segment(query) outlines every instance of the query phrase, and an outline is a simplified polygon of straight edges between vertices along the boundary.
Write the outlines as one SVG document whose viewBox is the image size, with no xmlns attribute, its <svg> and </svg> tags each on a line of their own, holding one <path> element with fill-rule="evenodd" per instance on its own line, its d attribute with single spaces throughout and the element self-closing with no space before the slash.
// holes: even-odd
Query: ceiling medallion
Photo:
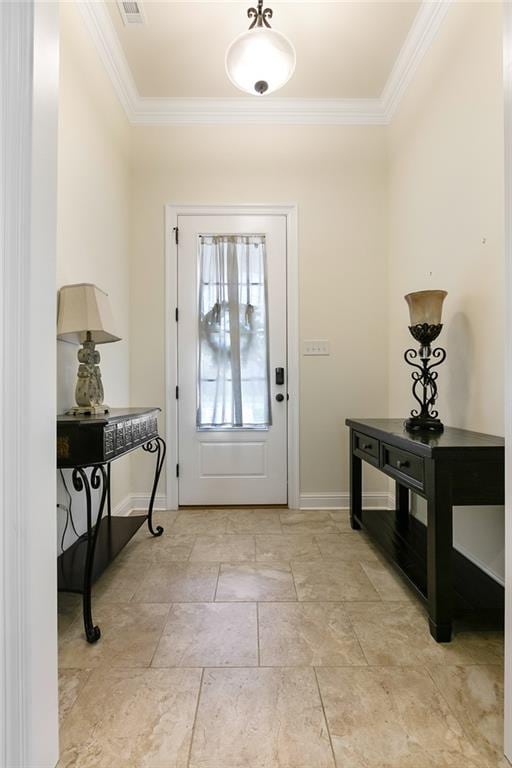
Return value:
<svg viewBox="0 0 512 768">
<path fill-rule="evenodd" d="M 258 6 L 249 8 L 247 14 L 252 21 L 248 31 L 241 34 L 232 42 L 227 51 L 225 62 L 227 75 L 233 84 L 241 90 L 251 94 L 261 95 L 271 93 L 282 87 L 291 77 L 295 71 L 296 56 L 294 47 L 285 35 L 271 28 L 268 20 L 272 18 L 274 12 L 269 8 L 263 9 L 263 0 L 258 0 Z"/>
</svg>

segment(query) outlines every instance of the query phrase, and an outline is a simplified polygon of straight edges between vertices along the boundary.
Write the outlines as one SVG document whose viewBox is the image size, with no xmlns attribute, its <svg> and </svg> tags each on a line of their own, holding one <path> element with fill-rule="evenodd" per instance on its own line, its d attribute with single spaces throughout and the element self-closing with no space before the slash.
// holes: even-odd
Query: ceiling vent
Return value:
<svg viewBox="0 0 512 768">
<path fill-rule="evenodd" d="M 134 24 L 142 24 L 146 22 L 145 14 L 141 0 L 118 0 L 117 4 L 124 23 L 125 25 Z"/>
</svg>

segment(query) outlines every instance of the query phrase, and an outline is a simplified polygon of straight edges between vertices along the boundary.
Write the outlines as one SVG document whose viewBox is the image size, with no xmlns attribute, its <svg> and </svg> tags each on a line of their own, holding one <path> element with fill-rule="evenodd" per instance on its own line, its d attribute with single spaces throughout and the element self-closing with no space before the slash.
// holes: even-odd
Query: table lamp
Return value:
<svg viewBox="0 0 512 768">
<path fill-rule="evenodd" d="M 79 363 L 75 395 L 77 406 L 71 409 L 67 414 L 103 414 L 109 412 L 109 407 L 103 403 L 104 393 L 99 364 L 101 355 L 95 348 L 96 344 L 110 343 L 121 340 L 114 332 L 114 324 L 108 295 L 95 285 L 88 283 L 64 285 L 60 288 L 57 330 L 58 339 L 82 345 L 77 354 Z"/>
<path fill-rule="evenodd" d="M 443 290 L 426 290 L 409 293 L 404 297 L 409 307 L 410 315 L 410 323 L 409 330 L 414 339 L 420 343 L 419 350 L 407 349 L 403 357 L 414 369 L 411 375 L 413 380 L 412 393 L 421 409 L 413 409 L 405 424 L 406 429 L 412 432 L 424 430 L 434 432 L 442 432 L 444 427 L 438 416 L 438 412 L 434 408 L 438 393 L 437 384 L 438 371 L 433 370 L 446 359 L 446 351 L 440 347 L 432 350 L 431 344 L 439 335 L 443 327 L 441 321 L 443 302 L 448 293 Z"/>
</svg>

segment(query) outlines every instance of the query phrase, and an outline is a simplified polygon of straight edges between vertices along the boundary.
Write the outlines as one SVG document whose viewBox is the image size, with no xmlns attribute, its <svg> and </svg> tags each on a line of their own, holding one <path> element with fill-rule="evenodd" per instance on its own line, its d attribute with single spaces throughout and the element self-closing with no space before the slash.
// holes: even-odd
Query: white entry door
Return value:
<svg viewBox="0 0 512 768">
<path fill-rule="evenodd" d="M 178 249 L 178 343 L 179 505 L 250 505 L 287 503 L 287 376 L 286 217 L 282 215 L 210 215 L 206 216 L 180 215 L 178 219 L 179 242 Z"/>
</svg>

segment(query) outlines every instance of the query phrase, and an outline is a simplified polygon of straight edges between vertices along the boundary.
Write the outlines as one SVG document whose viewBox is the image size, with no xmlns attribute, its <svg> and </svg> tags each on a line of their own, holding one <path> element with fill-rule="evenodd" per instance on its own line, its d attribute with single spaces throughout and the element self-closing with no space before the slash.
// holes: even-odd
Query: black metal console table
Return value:
<svg viewBox="0 0 512 768">
<path fill-rule="evenodd" d="M 158 435 L 158 408 L 130 408 L 126 409 L 112 409 L 108 414 L 87 416 L 79 415 L 63 415 L 57 417 L 57 468 L 72 469 L 72 483 L 75 490 L 84 493 L 86 505 L 87 531 L 58 557 L 58 590 L 83 594 L 83 614 L 85 633 L 88 642 L 95 643 L 100 637 L 100 628 L 94 625 L 92 617 L 91 592 L 92 585 L 146 520 L 151 534 L 161 537 L 163 530 L 162 526 L 153 527 L 152 516 L 154 502 L 159 479 L 164 461 L 166 448 L 164 440 Z M 123 517 L 111 515 L 110 475 L 111 462 L 140 447 L 149 454 L 156 454 L 155 475 L 147 514 Z M 93 491 L 98 495 L 99 500 L 97 512 L 93 514 Z M 108 514 L 102 517 L 106 505 Z"/>
<path fill-rule="evenodd" d="M 351 524 L 353 529 L 364 528 L 381 546 L 427 601 L 430 632 L 438 642 L 449 642 L 451 638 L 455 596 L 475 613 L 475 603 L 484 611 L 494 607 L 499 614 L 503 596 L 502 588 L 453 549 L 453 505 L 491 505 L 504 503 L 504 442 L 502 438 L 449 427 L 441 433 L 407 433 L 401 419 L 347 419 L 346 423 L 350 428 L 350 466 Z M 374 466 L 396 481 L 396 511 L 362 510 L 362 460 Z M 409 514 L 409 490 L 417 493 L 427 500 L 427 528 Z M 468 593 L 468 583 L 473 577 L 473 570 L 480 574 Z"/>
</svg>

